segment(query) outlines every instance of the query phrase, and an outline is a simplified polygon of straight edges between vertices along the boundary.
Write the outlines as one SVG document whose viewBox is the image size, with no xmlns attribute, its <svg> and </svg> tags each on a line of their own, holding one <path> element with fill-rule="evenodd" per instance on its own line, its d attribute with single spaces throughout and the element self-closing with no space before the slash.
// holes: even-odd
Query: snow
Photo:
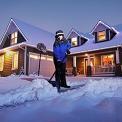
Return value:
<svg viewBox="0 0 122 122">
<path fill-rule="evenodd" d="M 0 113 L 1 122 L 28 122 L 26 121 L 33 122 L 37 121 L 44 122 L 68 122 L 66 121 L 75 122 L 73 121 L 82 122 L 80 121 L 87 122 L 121 122 L 122 120 L 121 114 L 122 112 L 122 78 L 120 77 L 83 77 L 79 76 L 75 77 L 67 77 L 68 85 L 75 86 L 85 84 L 85 86 L 79 87 L 77 89 L 66 91 L 68 92 L 57 93 L 57 89 L 51 86 L 47 81 L 43 79 L 43 76 L 38 76 L 32 75 L 30 76 L 11 76 L 4 78 L 0 78 L 0 82 L 3 84 L 4 80 L 6 85 L 2 85 L 4 86 L 0 88 L 2 90 L 1 88 L 7 89 L 6 92 L 2 92 L 0 94 L 0 104 L 1 108 Z M 32 81 L 27 81 L 27 78 L 28 79 L 32 79 Z M 8 90 L 9 85 L 10 83 L 11 91 L 10 89 Z M 12 106 L 6 108 L 5 106 Z M 16 82 L 18 82 L 18 87 Z M 15 85 L 13 86 L 13 88 L 11 84 Z"/>
<path fill-rule="evenodd" d="M 20 77 L 16 77 L 12 75 L 11 76 L 5 77 L 0 77 L 0 95 L 2 93 L 9 92 L 11 90 L 16 89 L 20 87 L 26 86 L 26 85 L 30 84 L 30 82 L 26 80 L 21 80 Z"/>
<path fill-rule="evenodd" d="M 10 76 L 6 78 L 0 78 L 1 79 L 0 83 L 0 106 L 8 105 L 12 105 L 19 104 L 23 103 L 27 101 L 37 100 L 46 99 L 53 99 L 53 98 L 58 96 L 57 89 L 53 87 L 41 76 L 40 77 L 32 75 L 28 77 L 26 76 L 20 76 L 22 77 L 16 76 Z M 67 91 L 67 92 L 59 94 L 72 99 L 76 99 L 79 97 L 85 96 L 90 98 L 97 102 L 99 102 L 99 100 L 110 97 L 117 97 L 122 98 L 122 93 L 121 95 L 122 89 L 122 85 L 121 78 L 107 78 L 97 79 L 99 78 L 93 79 L 95 78 L 85 79 L 85 78 L 81 80 L 74 82 L 73 81 L 77 79 L 70 78 L 68 84 L 71 86 L 79 86 L 77 89 Z M 85 86 L 81 87 L 80 86 L 80 85 L 85 84 Z M 33 81 L 31 82 L 26 80 L 29 79 Z"/>
<path fill-rule="evenodd" d="M 97 50 L 106 49 L 115 47 L 120 46 L 122 45 L 122 32 L 120 32 L 117 34 L 116 35 L 112 40 L 99 43 L 95 43 L 94 40 L 95 39 L 90 39 L 87 41 L 82 45 L 78 47 L 72 48 L 71 47 L 71 52 L 74 53 L 85 52 Z"/>
<path fill-rule="evenodd" d="M 11 33 L 8 31 L 12 30 L 10 31 L 16 30 L 16 29 L 20 31 L 20 32 L 26 40 L 26 43 L 35 47 L 35 45 L 36 47 L 38 43 L 44 43 L 46 45 L 47 49 L 52 50 L 54 39 L 55 35 L 54 37 L 54 34 L 43 29 L 39 28 L 27 23 L 20 20 L 14 18 L 13 20 L 13 17 L 10 21 L 9 25 L 4 35 L 3 40 L 4 42 L 5 35 Z"/>
<path fill-rule="evenodd" d="M 53 50 L 52 49 L 55 35 L 54 37 L 54 34 L 45 30 L 34 26 L 26 23 L 20 20 L 14 18 L 13 20 L 12 18 L 13 23 L 14 21 L 17 26 L 25 36 L 28 40 L 27 39 L 27 44 L 30 44 L 35 46 L 36 45 L 39 43 L 44 43 L 46 45 L 47 49 Z"/>
<path fill-rule="evenodd" d="M 13 84 L 15 85 L 14 86 L 12 89 L 12 90 L 7 91 L 9 92 L 1 93 L 0 96 L 0 106 L 7 106 L 12 105 L 19 104 L 23 103 L 27 101 L 38 100 L 46 98 L 50 99 L 48 98 L 58 95 L 57 92 L 56 88 L 52 88 L 52 87 L 46 80 L 42 79 L 37 79 L 33 80 L 30 84 L 29 82 L 26 86 L 25 83 L 26 82 L 28 81 L 25 81 L 23 85 L 19 84 L 18 85 L 20 85 L 17 89 L 17 85 Z M 7 79 L 10 80 L 13 78 L 14 81 L 15 79 L 14 83 L 16 82 L 17 78 L 16 77 L 12 77 Z M 13 83 L 13 82 L 9 81 L 9 82 Z M 6 88 L 8 88 L 7 86 Z M 20 81 L 19 82 L 20 84 Z M 16 87 L 16 90 L 15 88 Z"/>
</svg>

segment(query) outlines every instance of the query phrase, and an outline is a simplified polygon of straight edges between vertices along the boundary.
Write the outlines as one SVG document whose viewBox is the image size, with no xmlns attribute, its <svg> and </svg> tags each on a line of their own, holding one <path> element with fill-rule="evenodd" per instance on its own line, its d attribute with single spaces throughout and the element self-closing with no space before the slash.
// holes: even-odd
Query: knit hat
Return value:
<svg viewBox="0 0 122 122">
<path fill-rule="evenodd" d="M 62 30 L 58 30 L 57 32 L 56 30 L 56 36 L 63 35 L 64 35 L 63 31 Z"/>
</svg>

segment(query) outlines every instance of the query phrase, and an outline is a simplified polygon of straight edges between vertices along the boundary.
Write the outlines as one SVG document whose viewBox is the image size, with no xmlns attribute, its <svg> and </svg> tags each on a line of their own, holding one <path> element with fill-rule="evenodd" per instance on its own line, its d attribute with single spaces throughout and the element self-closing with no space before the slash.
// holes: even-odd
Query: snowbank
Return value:
<svg viewBox="0 0 122 122">
<path fill-rule="evenodd" d="M 8 91 L 12 90 L 17 89 L 20 87 L 26 86 L 26 85 L 30 84 L 30 82 L 26 80 L 22 80 L 20 77 L 11 75 L 12 76 L 4 77 L 0 77 L 0 93 L 10 92 Z"/>
<path fill-rule="evenodd" d="M 88 81 L 84 88 L 85 95 L 91 96 L 94 97 L 121 97 L 122 99 L 122 78 L 104 78 L 100 80 L 94 80 L 92 79 Z"/>
<path fill-rule="evenodd" d="M 58 95 L 57 92 L 56 88 L 52 88 L 52 87 L 46 80 L 42 79 L 35 79 L 37 80 L 33 80 L 30 84 L 27 84 L 26 86 L 18 88 L 19 89 L 12 90 L 6 93 L 0 94 L 0 106 L 5 106 L 6 104 L 6 106 L 18 104 L 25 103 L 23 102 L 34 100 L 38 100 L 47 98 L 48 99 L 55 97 Z"/>
<path fill-rule="evenodd" d="M 68 85 L 75 86 L 81 85 L 81 86 L 73 90 L 70 90 L 66 92 L 59 94 L 57 93 L 57 89 L 53 87 L 47 81 L 43 79 L 36 79 L 26 84 L 27 81 L 23 81 L 23 86 L 16 87 L 16 89 L 10 90 L 8 91 L 10 92 L 2 93 L 0 95 L 0 106 L 3 106 L 8 105 L 6 106 L 12 105 L 19 104 L 23 103 L 27 101 L 38 100 L 48 100 L 60 97 L 61 100 L 69 99 L 70 101 L 77 100 L 82 97 L 86 97 L 92 104 L 96 104 L 106 98 L 115 97 L 117 97 L 122 98 L 122 78 L 87 78 L 83 79 L 83 78 L 80 80 L 78 79 L 74 81 L 72 79 L 68 78 Z M 14 85 L 15 81 L 14 80 L 17 80 L 17 77 L 12 77 L 12 76 L 7 78 L 8 80 L 12 80 L 13 79 L 14 82 L 12 83 L 11 81 L 11 85 Z M 83 83 L 84 84 L 85 82 L 85 86 L 82 86 Z"/>
</svg>

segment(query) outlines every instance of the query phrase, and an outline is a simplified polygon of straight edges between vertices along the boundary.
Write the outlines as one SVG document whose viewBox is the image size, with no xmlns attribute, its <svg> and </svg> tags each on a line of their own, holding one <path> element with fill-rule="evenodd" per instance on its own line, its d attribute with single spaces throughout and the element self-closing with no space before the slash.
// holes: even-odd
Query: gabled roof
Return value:
<svg viewBox="0 0 122 122">
<path fill-rule="evenodd" d="M 3 39 L 7 32 L 9 27 L 13 22 L 17 28 L 26 40 L 26 43 L 32 45 L 36 47 L 37 44 L 40 43 L 44 43 L 46 45 L 47 49 L 52 50 L 54 39 L 54 34 L 51 33 L 42 29 L 26 23 L 17 19 L 11 19 L 9 24 L 4 35 L 3 34 L 2 42 L 3 40 Z"/>
<path fill-rule="evenodd" d="M 93 51 L 105 49 L 116 47 L 120 47 L 121 46 L 122 48 L 122 31 L 118 33 L 117 33 L 113 39 L 109 41 L 108 41 L 97 43 L 96 44 L 94 39 L 90 39 L 87 41 L 82 45 L 78 47 L 72 48 L 71 50 L 72 54 L 77 53 L 83 53 Z"/>
<path fill-rule="evenodd" d="M 72 28 L 69 32 L 67 36 L 66 35 L 67 40 L 68 38 L 72 32 L 75 32 L 77 35 L 86 39 L 89 40 L 85 35 L 84 37 L 84 34 L 80 32 L 79 33 L 76 29 Z"/>
<path fill-rule="evenodd" d="M 95 25 L 90 33 L 90 34 L 94 34 L 93 33 L 100 24 L 104 25 L 106 27 L 111 30 L 114 30 L 116 32 L 115 28 L 111 27 L 107 24 L 100 20 L 99 20 L 96 25 Z"/>
</svg>

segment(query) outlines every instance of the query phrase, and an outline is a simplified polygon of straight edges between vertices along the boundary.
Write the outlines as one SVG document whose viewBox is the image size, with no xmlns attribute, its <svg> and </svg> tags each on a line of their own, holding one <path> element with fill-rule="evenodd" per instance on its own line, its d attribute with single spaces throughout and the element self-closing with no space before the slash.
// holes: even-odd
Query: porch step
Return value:
<svg viewBox="0 0 122 122">
<path fill-rule="evenodd" d="M 115 73 L 101 73 L 99 74 L 94 74 L 91 76 L 96 77 L 111 77 L 115 76 Z"/>
</svg>

